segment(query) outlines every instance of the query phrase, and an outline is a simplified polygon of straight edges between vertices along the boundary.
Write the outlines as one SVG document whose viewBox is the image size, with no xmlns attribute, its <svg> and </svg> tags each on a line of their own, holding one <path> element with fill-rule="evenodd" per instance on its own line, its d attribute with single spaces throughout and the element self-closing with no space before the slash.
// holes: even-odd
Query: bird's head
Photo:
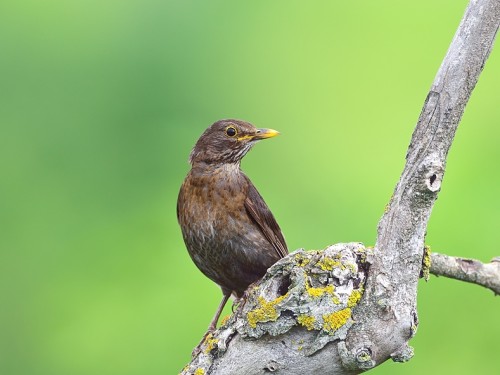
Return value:
<svg viewBox="0 0 500 375">
<path fill-rule="evenodd" d="M 192 165 L 197 162 L 202 162 L 212 164 L 235 163 L 239 163 L 244 156 L 252 147 L 258 141 L 264 139 L 273 137 L 279 134 L 276 130 L 257 128 L 245 121 L 232 119 L 224 119 L 216 122 L 209 127 L 205 131 L 200 137 L 194 147 L 190 155 L 189 161 Z"/>
</svg>

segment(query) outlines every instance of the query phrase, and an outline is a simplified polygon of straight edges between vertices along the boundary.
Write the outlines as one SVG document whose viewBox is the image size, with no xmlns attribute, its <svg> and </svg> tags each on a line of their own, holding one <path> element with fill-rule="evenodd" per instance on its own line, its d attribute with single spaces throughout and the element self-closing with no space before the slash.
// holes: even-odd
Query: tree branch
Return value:
<svg viewBox="0 0 500 375">
<path fill-rule="evenodd" d="M 446 158 L 463 111 L 492 47 L 500 22 L 500 0 L 471 0 L 426 99 L 409 147 L 404 170 L 378 227 L 378 236 L 374 250 L 355 243 L 334 245 L 321 252 L 297 252 L 289 255 L 270 268 L 264 278 L 249 290 L 246 300 L 220 329 L 206 340 L 200 354 L 183 370 L 182 374 L 266 374 L 270 372 L 281 374 L 356 374 L 376 366 L 390 358 L 396 361 L 405 361 L 411 358 L 413 351 L 408 342 L 415 333 L 418 323 L 416 308 L 417 284 L 422 265 L 426 227 L 444 175 Z"/>
<path fill-rule="evenodd" d="M 496 295 L 500 295 L 500 257 L 493 258 L 491 262 L 486 264 L 474 259 L 468 259 L 450 256 L 432 252 L 431 257 L 430 273 L 438 276 L 442 276 L 480 285 L 493 291 Z"/>
</svg>

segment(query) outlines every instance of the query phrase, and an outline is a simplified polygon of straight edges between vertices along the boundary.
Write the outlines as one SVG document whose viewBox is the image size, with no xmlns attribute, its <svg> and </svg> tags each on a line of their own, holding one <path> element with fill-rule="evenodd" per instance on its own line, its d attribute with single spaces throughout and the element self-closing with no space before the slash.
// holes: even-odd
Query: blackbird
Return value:
<svg viewBox="0 0 500 375">
<path fill-rule="evenodd" d="M 177 204 L 177 216 L 188 252 L 195 264 L 201 272 L 221 287 L 223 298 L 209 326 L 209 332 L 215 330 L 221 312 L 231 294 L 240 299 L 248 286 L 262 277 L 270 266 L 288 254 L 287 245 L 277 222 L 258 191 L 240 168 L 241 160 L 257 141 L 275 136 L 280 133 L 271 129 L 258 129 L 248 122 L 232 119 L 216 121 L 202 134 L 190 154 L 189 161 L 192 167 L 181 186 Z"/>
</svg>

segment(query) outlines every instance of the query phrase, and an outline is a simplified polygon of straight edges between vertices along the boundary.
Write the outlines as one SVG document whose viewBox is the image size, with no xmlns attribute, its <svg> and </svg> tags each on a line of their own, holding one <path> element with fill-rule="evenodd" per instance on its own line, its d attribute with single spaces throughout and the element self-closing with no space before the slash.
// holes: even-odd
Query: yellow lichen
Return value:
<svg viewBox="0 0 500 375">
<path fill-rule="evenodd" d="M 356 359 L 361 362 L 366 362 L 372 359 L 368 351 L 362 351 L 362 352 L 358 354 Z"/>
<path fill-rule="evenodd" d="M 205 342 L 206 346 L 205 351 L 206 354 L 210 353 L 217 345 L 217 344 L 219 340 L 215 338 L 213 338 L 212 334 L 208 334 L 205 340 Z"/>
<path fill-rule="evenodd" d="M 337 260 L 332 259 L 332 258 L 324 256 L 321 260 L 317 262 L 317 264 L 322 270 L 326 271 L 330 271 L 335 267 L 339 267 L 343 268 L 343 266 L 341 262 Z"/>
<path fill-rule="evenodd" d="M 249 324 L 252 328 L 256 328 L 257 323 L 261 322 L 276 321 L 279 316 L 276 310 L 275 306 L 283 300 L 286 295 L 277 298 L 272 301 L 267 301 L 262 297 L 258 297 L 258 302 L 260 307 L 253 310 L 247 313 L 247 319 Z"/>
<path fill-rule="evenodd" d="M 305 280 L 305 285 L 307 293 L 313 298 L 317 298 L 321 297 L 325 294 L 330 294 L 330 295 L 334 293 L 334 286 L 332 285 L 328 285 L 324 287 L 311 287 L 309 283 L 307 277 Z"/>
<path fill-rule="evenodd" d="M 387 214 L 393 201 L 394 197 L 394 196 L 393 194 L 390 198 L 389 202 L 386 205 L 384 209 L 384 214 Z"/>
<path fill-rule="evenodd" d="M 354 264 L 352 263 L 348 263 L 344 265 L 346 267 L 350 269 L 352 273 L 356 273 L 357 271 L 357 266 Z"/>
<path fill-rule="evenodd" d="M 366 263 L 367 259 L 368 252 L 369 253 L 373 252 L 374 249 L 373 246 L 365 246 L 367 247 L 358 250 L 361 255 L 360 258 L 361 263 Z"/>
<path fill-rule="evenodd" d="M 431 250 L 430 246 L 426 245 L 424 248 L 424 251 L 422 264 L 421 275 L 424 279 L 426 281 L 428 281 L 430 277 L 431 257 Z"/>
<path fill-rule="evenodd" d="M 212 339 L 213 335 L 212 333 L 208 333 L 205 337 L 204 339 L 204 343 L 206 343 L 210 340 Z"/>
<path fill-rule="evenodd" d="M 201 368 L 199 368 L 195 370 L 194 375 L 203 375 L 205 374 L 205 370 Z"/>
<path fill-rule="evenodd" d="M 337 295 L 333 294 L 332 299 L 333 303 L 337 305 L 339 305 L 341 302 Z"/>
<path fill-rule="evenodd" d="M 347 301 L 347 306 L 351 308 L 355 306 L 359 301 L 360 300 L 362 295 L 362 291 L 360 290 L 353 290 Z"/>
<path fill-rule="evenodd" d="M 226 324 L 230 318 L 231 316 L 232 315 L 227 315 L 223 317 L 221 321 L 221 326 L 227 325 Z"/>
<path fill-rule="evenodd" d="M 325 294 L 333 294 L 334 289 L 333 285 L 328 285 L 325 287 L 310 287 L 306 286 L 307 293 L 312 297 L 314 298 L 318 298 L 324 295 Z"/>
<path fill-rule="evenodd" d="M 299 266 L 303 267 L 307 265 L 310 261 L 310 259 L 305 256 L 305 255 L 301 253 L 297 253 L 295 256 L 295 260 L 296 260 Z"/>
<path fill-rule="evenodd" d="M 331 334 L 347 323 L 351 316 L 351 310 L 349 307 L 342 310 L 329 314 L 323 315 L 323 329 Z"/>
<path fill-rule="evenodd" d="M 297 319 L 297 322 L 303 326 L 307 328 L 307 330 L 313 330 L 314 328 L 315 319 L 313 316 L 303 315 L 299 315 Z"/>
<path fill-rule="evenodd" d="M 412 324 L 410 329 L 412 338 L 414 336 L 415 336 L 416 333 L 418 328 L 418 325 L 414 324 Z"/>
</svg>

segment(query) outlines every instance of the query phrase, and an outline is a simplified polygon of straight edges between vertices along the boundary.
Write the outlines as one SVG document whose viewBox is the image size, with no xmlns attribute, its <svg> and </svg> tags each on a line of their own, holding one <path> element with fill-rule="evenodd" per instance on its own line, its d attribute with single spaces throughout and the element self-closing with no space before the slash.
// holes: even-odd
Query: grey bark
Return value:
<svg viewBox="0 0 500 375">
<path fill-rule="evenodd" d="M 407 154 L 405 167 L 391 199 L 379 224 L 376 245 L 371 249 L 355 243 L 334 245 L 321 252 L 297 252 L 291 254 L 269 269 L 265 277 L 249 290 L 247 299 L 224 325 L 205 341 L 201 351 L 181 373 L 186 374 L 265 374 L 272 372 L 279 374 L 356 374 L 376 366 L 391 358 L 396 361 L 405 361 L 411 358 L 413 351 L 408 342 L 416 332 L 418 324 L 416 307 L 417 285 L 424 257 L 424 240 L 428 220 L 442 182 L 447 154 L 466 104 L 490 53 L 500 22 L 500 0 L 472 0 L 469 4 L 430 90 L 415 128 Z"/>
<path fill-rule="evenodd" d="M 480 285 L 493 291 L 495 295 L 500 295 L 500 257 L 493 258 L 490 263 L 483 263 L 477 260 L 450 256 L 432 252 L 431 257 L 430 273 L 438 276 L 442 276 Z"/>
</svg>

